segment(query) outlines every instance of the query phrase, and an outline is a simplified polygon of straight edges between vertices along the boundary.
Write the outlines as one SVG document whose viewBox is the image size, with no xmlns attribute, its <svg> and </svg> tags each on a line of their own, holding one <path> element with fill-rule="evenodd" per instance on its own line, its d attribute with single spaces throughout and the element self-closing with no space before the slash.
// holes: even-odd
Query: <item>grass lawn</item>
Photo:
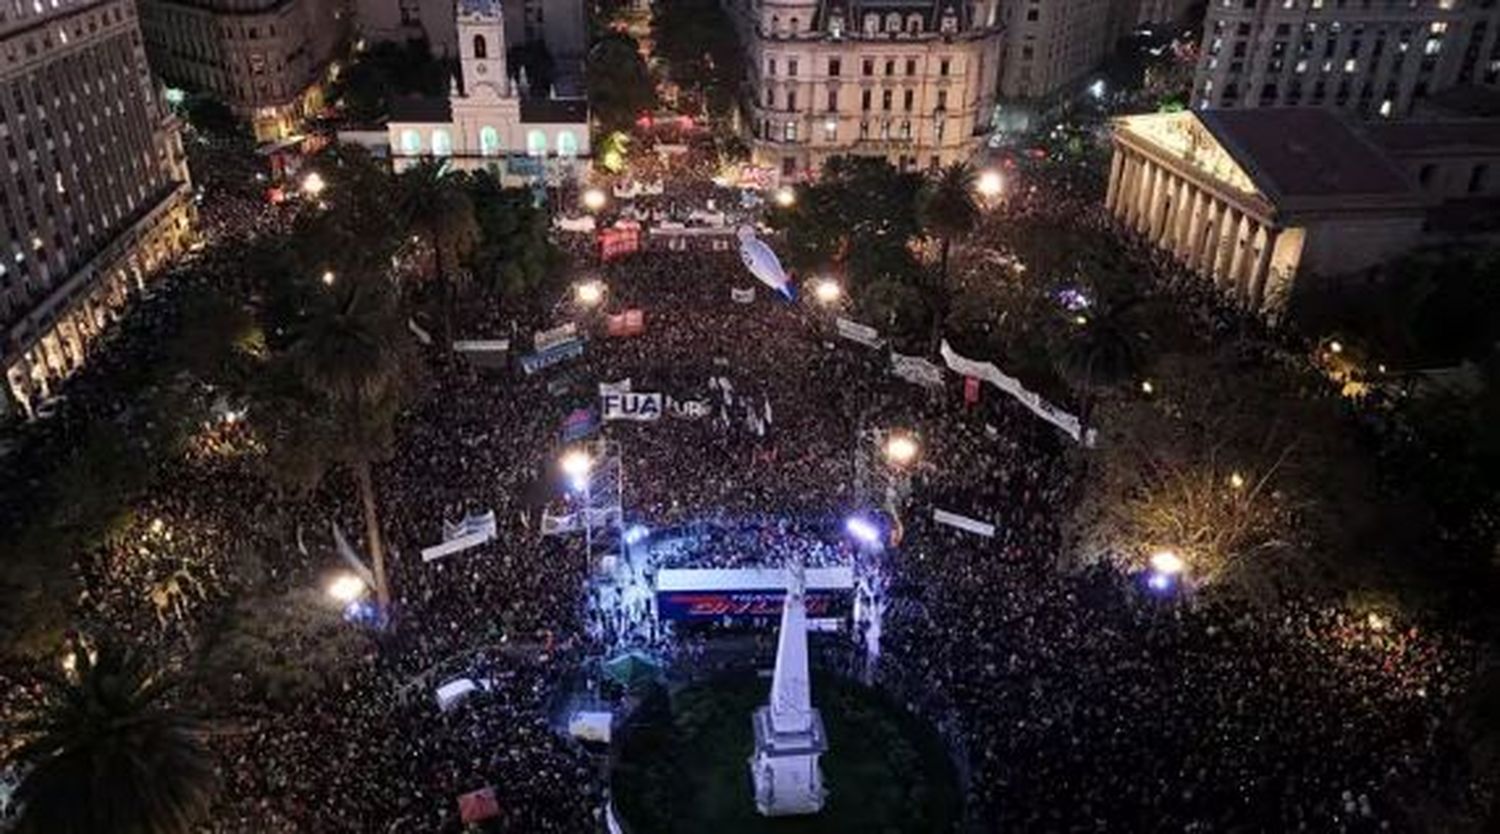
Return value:
<svg viewBox="0 0 1500 834">
<path fill-rule="evenodd" d="M 828 798 L 822 813 L 812 817 L 764 818 L 754 808 L 748 760 L 753 748 L 751 713 L 766 700 L 770 680 L 747 675 L 725 677 L 669 696 L 663 691 L 649 698 L 620 732 L 619 753 L 612 776 L 616 807 L 633 834 L 919 834 L 941 834 L 955 830 L 960 812 L 960 797 L 951 767 L 934 731 L 874 691 L 839 677 L 815 675 L 812 694 L 824 721 L 830 749 L 821 759 Z"/>
</svg>

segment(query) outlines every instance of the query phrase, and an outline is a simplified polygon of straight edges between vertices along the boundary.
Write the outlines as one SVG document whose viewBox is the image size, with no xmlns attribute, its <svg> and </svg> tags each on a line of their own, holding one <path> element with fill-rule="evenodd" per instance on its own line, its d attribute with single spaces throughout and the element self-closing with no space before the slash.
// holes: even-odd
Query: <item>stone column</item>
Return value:
<svg viewBox="0 0 1500 834">
<path fill-rule="evenodd" d="M 1199 234 L 1199 250 L 1195 266 L 1199 273 L 1212 280 L 1219 246 L 1219 234 L 1221 229 L 1223 205 L 1217 199 L 1210 196 L 1205 212 L 1204 222 Z"/>
<path fill-rule="evenodd" d="M 1151 193 L 1154 186 L 1155 169 L 1149 159 L 1141 158 L 1140 163 L 1141 170 L 1138 185 L 1133 203 L 1130 225 L 1133 230 L 1139 232 L 1142 224 L 1142 218 L 1146 215 Z"/>
<path fill-rule="evenodd" d="M 1112 158 L 1106 198 L 1106 207 L 1112 214 L 1119 199 L 1125 164 L 1123 147 L 1116 145 Z"/>
<path fill-rule="evenodd" d="M 1173 244 L 1173 252 L 1179 260 L 1186 261 L 1191 247 L 1190 231 L 1198 205 L 1199 192 L 1191 182 L 1184 181 L 1180 190 L 1180 201 L 1174 227 Z"/>
<path fill-rule="evenodd" d="M 1205 214 L 1207 210 L 1207 196 L 1205 192 L 1195 187 L 1193 191 L 1193 206 L 1186 225 L 1185 244 L 1182 255 L 1185 262 L 1190 266 L 1196 266 L 1203 242 L 1202 228 Z"/>
<path fill-rule="evenodd" d="M 1158 185 L 1152 206 L 1148 228 L 1148 239 L 1154 244 L 1160 245 L 1170 207 L 1172 190 L 1176 181 L 1171 172 L 1164 169 L 1160 169 Z"/>
<path fill-rule="evenodd" d="M 1227 207 L 1224 213 L 1223 225 L 1213 273 L 1216 285 L 1223 287 L 1230 279 L 1231 271 L 1239 244 L 1240 227 L 1243 216 L 1239 210 L 1232 205 Z"/>
<path fill-rule="evenodd" d="M 1263 246 L 1257 258 L 1250 282 L 1248 302 L 1250 309 L 1258 313 L 1264 307 L 1266 283 L 1276 246 L 1282 232 L 1280 228 L 1266 227 Z"/>
<path fill-rule="evenodd" d="M 1258 232 L 1258 221 L 1246 215 L 1243 219 L 1244 228 L 1238 238 L 1229 273 L 1226 279 L 1226 287 L 1237 300 L 1243 298 L 1252 247 Z"/>
</svg>

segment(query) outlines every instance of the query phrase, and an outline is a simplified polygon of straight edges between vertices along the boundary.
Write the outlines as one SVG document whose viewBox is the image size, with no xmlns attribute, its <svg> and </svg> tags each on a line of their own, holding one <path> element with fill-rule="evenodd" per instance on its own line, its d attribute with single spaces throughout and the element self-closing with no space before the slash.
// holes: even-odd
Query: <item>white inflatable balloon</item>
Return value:
<svg viewBox="0 0 1500 834">
<path fill-rule="evenodd" d="M 772 249 L 757 238 L 752 227 L 742 225 L 737 231 L 740 254 L 746 267 L 757 279 L 789 300 L 795 300 L 795 288 Z"/>
</svg>

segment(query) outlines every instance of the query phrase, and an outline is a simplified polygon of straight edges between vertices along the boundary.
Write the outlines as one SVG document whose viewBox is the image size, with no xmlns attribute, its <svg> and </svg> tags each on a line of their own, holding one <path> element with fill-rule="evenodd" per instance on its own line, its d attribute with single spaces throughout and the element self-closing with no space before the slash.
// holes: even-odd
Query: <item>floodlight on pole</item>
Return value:
<svg viewBox="0 0 1500 834">
<path fill-rule="evenodd" d="M 306 175 L 301 184 L 301 190 L 310 197 L 316 197 L 322 193 L 326 187 L 326 183 L 319 173 L 315 171 Z"/>
<path fill-rule="evenodd" d="M 905 434 L 897 434 L 891 436 L 887 441 L 884 448 L 884 453 L 887 460 L 895 466 L 904 466 L 915 460 L 919 453 L 919 447 L 914 438 Z"/>
<path fill-rule="evenodd" d="M 1149 561 L 1152 570 L 1159 574 L 1167 576 L 1174 576 L 1181 573 L 1186 565 L 1176 552 L 1171 550 L 1161 550 L 1152 554 Z"/>
<path fill-rule="evenodd" d="M 843 293 L 842 289 L 838 282 L 830 278 L 821 278 L 814 283 L 814 295 L 819 302 L 825 305 L 831 305 L 839 301 Z"/>
<path fill-rule="evenodd" d="M 581 196 L 581 201 L 584 208 L 591 212 L 597 212 L 603 209 L 607 202 L 607 197 L 604 191 L 598 188 L 589 188 L 584 191 Z"/>
<path fill-rule="evenodd" d="M 574 286 L 575 298 L 583 306 L 594 306 L 602 301 L 605 290 L 603 283 L 597 280 L 589 280 Z"/>
<path fill-rule="evenodd" d="M 982 197 L 986 199 L 994 199 L 999 197 L 1004 189 L 1004 180 L 1000 172 L 992 169 L 987 169 L 979 173 L 975 182 L 975 190 Z"/>
<path fill-rule="evenodd" d="M 575 490 L 582 491 L 586 488 L 593 465 L 593 458 L 584 449 L 572 449 L 563 455 L 560 461 L 561 470 Z"/>
<path fill-rule="evenodd" d="M 353 602 L 363 596 L 367 589 L 366 582 L 352 573 L 341 573 L 328 583 L 326 590 L 329 596 L 339 602 L 346 605 Z"/>
</svg>

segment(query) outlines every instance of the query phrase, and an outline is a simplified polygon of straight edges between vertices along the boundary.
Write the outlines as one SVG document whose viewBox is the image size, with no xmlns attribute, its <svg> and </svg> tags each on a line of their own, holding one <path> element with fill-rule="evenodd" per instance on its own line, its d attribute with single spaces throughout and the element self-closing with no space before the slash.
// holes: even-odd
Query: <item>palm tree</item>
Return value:
<svg viewBox="0 0 1500 834">
<path fill-rule="evenodd" d="M 970 233 L 978 221 L 980 210 L 975 198 L 976 173 L 968 163 L 959 162 L 942 169 L 928 183 L 921 200 L 921 220 L 928 234 L 938 237 L 940 244 L 940 259 L 937 285 L 933 289 L 932 351 L 937 350 L 948 304 L 950 254 L 953 241 Z"/>
<path fill-rule="evenodd" d="M 93 834 L 106 831 L 124 834 L 189 834 L 197 829 L 217 790 L 217 778 L 202 726 L 165 700 L 176 681 L 148 671 L 140 656 L 110 641 L 100 642 L 93 654 L 77 639 L 71 644 L 76 664 L 71 678 L 49 680 L 41 710 L 12 728 L 22 743 L 14 757 L 30 766 L 17 794 L 23 808 L 18 830 L 24 834 Z"/>
<path fill-rule="evenodd" d="M 1145 353 L 1142 335 L 1130 311 L 1139 303 L 1139 299 L 1128 299 L 1109 308 L 1092 317 L 1079 317 L 1075 336 L 1066 342 L 1058 358 L 1059 371 L 1067 378 L 1074 380 L 1082 392 L 1081 422 L 1087 429 L 1096 394 L 1106 388 L 1137 377 L 1145 366 Z"/>
<path fill-rule="evenodd" d="M 383 612 L 388 610 L 390 599 L 379 519 L 371 469 L 373 463 L 387 457 L 393 444 L 394 423 L 404 391 L 407 337 L 392 295 L 371 279 L 344 283 L 314 307 L 298 329 L 287 353 L 292 369 L 306 390 L 322 400 L 327 409 L 314 431 L 301 431 L 296 440 L 320 447 L 308 452 L 318 459 L 350 466 L 362 506 L 377 599 Z"/>
<path fill-rule="evenodd" d="M 433 273 L 443 292 L 444 324 L 447 336 L 451 337 L 453 308 L 459 279 L 456 268 L 477 246 L 480 235 L 473 203 L 459 178 L 450 175 L 446 160 L 426 159 L 400 174 L 400 212 L 407 226 L 429 246 L 433 254 Z"/>
</svg>

